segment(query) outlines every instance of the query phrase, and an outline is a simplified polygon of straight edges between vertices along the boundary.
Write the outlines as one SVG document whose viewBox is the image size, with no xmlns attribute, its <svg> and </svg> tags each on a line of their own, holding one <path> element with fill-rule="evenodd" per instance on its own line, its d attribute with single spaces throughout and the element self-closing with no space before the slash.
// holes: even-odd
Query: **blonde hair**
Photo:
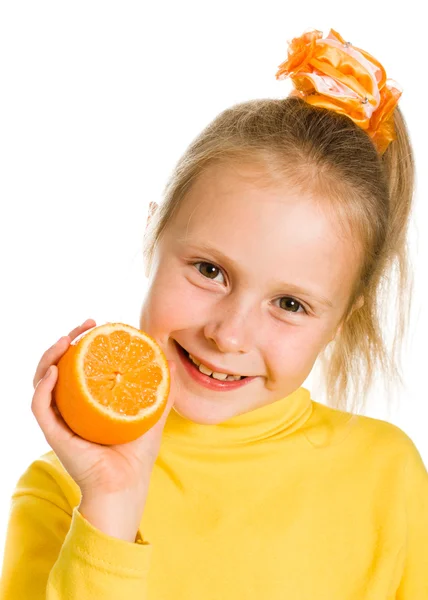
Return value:
<svg viewBox="0 0 428 600">
<path fill-rule="evenodd" d="M 193 141 L 179 160 L 165 187 L 163 199 L 146 230 L 143 249 L 145 264 L 150 268 L 155 247 L 183 198 L 196 178 L 214 163 L 248 162 L 262 165 L 272 180 L 282 180 L 305 190 L 314 191 L 341 226 L 341 230 L 354 244 L 359 270 L 336 336 L 319 355 L 322 378 L 328 404 L 339 409 L 355 411 L 365 406 L 365 398 L 377 374 L 383 375 L 388 386 L 402 384 L 400 352 L 409 321 L 413 283 L 407 241 L 407 233 L 414 189 L 414 159 L 406 123 L 398 105 L 394 111 L 396 138 L 381 157 L 370 137 L 348 117 L 325 108 L 313 107 L 297 96 L 281 99 L 258 99 L 237 104 L 220 113 Z M 391 348 L 386 340 L 382 323 L 388 300 L 396 303 L 396 326 Z M 391 296 L 394 273 L 397 287 L 395 294 Z M 361 296 L 365 303 L 355 309 Z"/>
</svg>

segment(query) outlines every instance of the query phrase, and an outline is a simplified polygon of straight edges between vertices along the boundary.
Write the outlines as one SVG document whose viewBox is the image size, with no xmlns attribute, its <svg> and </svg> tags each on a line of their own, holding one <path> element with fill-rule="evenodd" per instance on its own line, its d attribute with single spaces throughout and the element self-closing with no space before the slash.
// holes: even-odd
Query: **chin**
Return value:
<svg viewBox="0 0 428 600">
<path fill-rule="evenodd" d="M 252 410 L 252 407 L 238 407 L 231 404 L 220 404 L 218 400 L 211 401 L 201 398 L 195 404 L 191 399 L 180 397 L 174 402 L 173 409 L 182 417 L 197 424 L 208 425 L 216 425 L 226 421 L 235 416 Z"/>
</svg>

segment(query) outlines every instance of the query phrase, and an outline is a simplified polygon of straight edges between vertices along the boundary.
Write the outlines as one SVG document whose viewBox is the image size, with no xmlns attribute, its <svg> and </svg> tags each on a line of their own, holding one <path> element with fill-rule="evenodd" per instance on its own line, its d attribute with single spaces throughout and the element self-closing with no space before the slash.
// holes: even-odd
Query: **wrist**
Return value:
<svg viewBox="0 0 428 600">
<path fill-rule="evenodd" d="M 89 494 L 82 494 L 82 498 L 78 508 L 81 515 L 98 530 L 110 536 L 130 542 L 134 544 L 140 524 L 146 500 L 148 489 L 137 491 L 129 490 L 119 492 L 99 494 L 93 492 Z"/>
</svg>

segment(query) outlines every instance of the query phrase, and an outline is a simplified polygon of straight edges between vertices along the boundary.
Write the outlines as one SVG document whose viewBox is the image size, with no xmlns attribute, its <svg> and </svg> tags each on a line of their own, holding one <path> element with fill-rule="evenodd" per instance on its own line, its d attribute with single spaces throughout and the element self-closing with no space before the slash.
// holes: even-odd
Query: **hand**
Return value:
<svg viewBox="0 0 428 600">
<path fill-rule="evenodd" d="M 174 398 L 170 394 L 166 408 L 161 418 L 151 429 L 138 439 L 125 444 L 105 446 L 85 440 L 73 432 L 67 425 L 61 416 L 54 402 L 53 393 L 58 374 L 57 363 L 75 338 L 96 325 L 94 320 L 88 320 L 61 339 L 44 353 L 37 367 L 33 381 L 35 390 L 31 404 L 32 411 L 47 441 L 67 471 L 80 488 L 83 497 L 87 499 L 100 498 L 106 495 L 118 497 L 123 494 L 145 497 L 151 472 L 158 453 L 165 422 L 174 402 Z M 174 361 L 168 361 L 172 378 L 176 366 Z M 47 378 L 43 378 L 50 366 L 52 370 Z"/>
</svg>

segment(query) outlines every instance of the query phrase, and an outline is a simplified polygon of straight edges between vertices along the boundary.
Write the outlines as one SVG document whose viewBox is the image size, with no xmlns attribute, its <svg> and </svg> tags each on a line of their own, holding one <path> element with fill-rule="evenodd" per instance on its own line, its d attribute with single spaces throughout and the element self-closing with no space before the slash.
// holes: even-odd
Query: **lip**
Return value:
<svg viewBox="0 0 428 600">
<path fill-rule="evenodd" d="M 216 366 L 211 363 L 204 360 L 203 361 L 197 356 L 192 354 L 192 356 L 198 360 L 214 372 L 222 373 L 226 373 L 228 375 L 235 375 L 238 373 L 230 373 L 223 369 Z"/>
<path fill-rule="evenodd" d="M 205 387 L 209 389 L 220 391 L 230 391 L 241 387 L 253 381 L 257 377 L 249 377 L 236 381 L 223 381 L 217 380 L 199 371 L 199 370 L 190 359 L 188 359 L 182 347 L 174 340 L 179 357 L 188 374 L 196 381 Z"/>
</svg>

